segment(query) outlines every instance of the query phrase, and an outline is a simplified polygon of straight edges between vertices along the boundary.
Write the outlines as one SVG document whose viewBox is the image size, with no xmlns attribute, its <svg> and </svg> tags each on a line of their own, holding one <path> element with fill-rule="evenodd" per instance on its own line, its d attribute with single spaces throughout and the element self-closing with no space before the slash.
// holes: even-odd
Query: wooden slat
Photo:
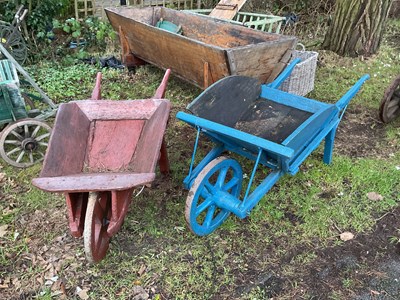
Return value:
<svg viewBox="0 0 400 300">
<path fill-rule="evenodd" d="M 51 192 L 77 192 L 100 191 L 109 191 L 111 190 L 116 191 L 125 190 L 140 185 L 144 185 L 152 182 L 155 177 L 155 173 L 88 173 L 86 174 L 81 174 L 68 176 L 48 177 L 44 177 L 36 178 L 32 180 L 33 185 L 43 190 Z"/>
<path fill-rule="evenodd" d="M 43 167 L 40 176 L 43 177 L 49 177 L 74 174 L 81 172 L 83 168 L 89 131 L 90 121 L 75 103 L 70 103 L 66 104 L 61 104 L 58 111 L 46 155 Z"/>
<path fill-rule="evenodd" d="M 295 40 L 288 39 L 269 43 L 267 44 L 259 44 L 248 46 L 248 48 L 234 49 L 228 51 L 228 54 L 235 63 L 235 68 L 236 74 L 258 78 L 263 83 L 273 80 L 279 73 L 271 77 L 274 72 L 273 72 L 279 62 L 282 62 L 288 49 L 293 49 L 295 45 Z M 249 55 L 250 50 L 255 55 Z M 288 57 L 285 63 L 289 61 Z M 253 66 L 250 69 L 249 66 Z"/>
<path fill-rule="evenodd" d="M 221 0 L 212 11 L 211 10 L 210 16 L 217 18 L 229 20 L 232 20 L 245 3 L 247 1 L 245 0 Z"/>
<path fill-rule="evenodd" d="M 129 165 L 134 153 L 145 122 L 144 120 L 111 120 L 107 121 L 101 120 L 92 122 L 87 151 L 87 167 L 90 172 L 119 171 L 129 170 Z"/>
<path fill-rule="evenodd" d="M 170 105 L 169 101 L 164 100 L 159 106 L 155 112 L 152 116 L 146 123 L 143 129 L 142 134 L 137 145 L 135 154 L 132 162 L 134 171 L 143 173 L 146 172 L 154 172 L 157 163 L 160 155 L 160 151 L 167 122 L 169 117 Z"/>
</svg>

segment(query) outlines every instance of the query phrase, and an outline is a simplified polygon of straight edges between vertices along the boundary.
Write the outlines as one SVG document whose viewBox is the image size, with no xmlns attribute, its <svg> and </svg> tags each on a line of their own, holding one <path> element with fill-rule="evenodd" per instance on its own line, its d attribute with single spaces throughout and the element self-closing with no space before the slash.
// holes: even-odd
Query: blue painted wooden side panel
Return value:
<svg viewBox="0 0 400 300">
<path fill-rule="evenodd" d="M 183 112 L 178 112 L 176 117 L 181 120 L 186 122 L 196 127 L 198 126 L 202 128 L 228 137 L 232 139 L 236 139 L 238 144 L 244 145 L 249 144 L 263 149 L 267 151 L 280 156 L 284 158 L 290 158 L 294 155 L 294 150 L 289 148 L 255 136 L 223 125 L 200 118 Z"/>
<path fill-rule="evenodd" d="M 338 117 L 338 110 L 333 104 L 325 109 L 321 110 L 313 115 L 294 131 L 289 137 L 285 139 L 282 144 L 291 148 L 295 150 L 295 153 L 298 153 L 302 148 L 306 147 L 311 140 L 328 124 L 334 119 Z"/>
<path fill-rule="evenodd" d="M 331 105 L 326 103 L 296 95 L 291 94 L 275 89 L 270 88 L 266 85 L 262 85 L 261 93 L 261 97 L 264 98 L 269 99 L 278 103 L 295 108 L 313 113 L 314 113 Z"/>
</svg>

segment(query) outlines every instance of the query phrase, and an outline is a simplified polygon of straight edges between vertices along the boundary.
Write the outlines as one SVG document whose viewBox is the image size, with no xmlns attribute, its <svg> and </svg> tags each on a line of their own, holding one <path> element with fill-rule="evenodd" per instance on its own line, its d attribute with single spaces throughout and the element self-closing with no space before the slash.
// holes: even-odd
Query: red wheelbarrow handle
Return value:
<svg viewBox="0 0 400 300">
<path fill-rule="evenodd" d="M 156 99 L 162 99 L 165 97 L 165 93 L 169 76 L 171 72 L 170 68 L 169 70 L 168 68 L 165 73 L 162 81 L 156 91 L 153 97 L 151 98 Z"/>
<path fill-rule="evenodd" d="M 96 82 L 94 88 L 92 92 L 91 99 L 94 100 L 101 100 L 101 83 L 102 73 L 100 72 L 98 72 L 96 78 Z"/>
</svg>

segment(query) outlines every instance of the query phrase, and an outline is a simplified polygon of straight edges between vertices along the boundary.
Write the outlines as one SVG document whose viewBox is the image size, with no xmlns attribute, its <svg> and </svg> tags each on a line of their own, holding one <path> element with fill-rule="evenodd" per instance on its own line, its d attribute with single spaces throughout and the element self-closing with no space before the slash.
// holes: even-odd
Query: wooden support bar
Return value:
<svg viewBox="0 0 400 300">
<path fill-rule="evenodd" d="M 55 108 L 57 107 L 53 102 L 46 94 L 36 83 L 22 67 L 12 56 L 4 47 L 0 42 L 0 50 L 4 55 L 9 60 L 13 63 L 16 68 L 25 78 L 31 85 L 41 96 L 42 97 L 44 102 L 48 104 L 51 108 Z"/>
</svg>

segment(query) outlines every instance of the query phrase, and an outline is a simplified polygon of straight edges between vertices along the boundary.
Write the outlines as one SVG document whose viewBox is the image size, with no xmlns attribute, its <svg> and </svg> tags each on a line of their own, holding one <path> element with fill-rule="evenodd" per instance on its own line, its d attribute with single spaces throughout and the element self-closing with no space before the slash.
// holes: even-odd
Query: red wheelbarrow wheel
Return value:
<svg viewBox="0 0 400 300">
<path fill-rule="evenodd" d="M 379 113 L 380 120 L 385 123 L 387 123 L 391 121 L 395 118 L 400 115 L 400 74 L 392 82 L 385 91 L 384 95 L 380 104 Z"/>
<path fill-rule="evenodd" d="M 111 215 L 111 192 L 91 192 L 89 195 L 85 219 L 83 236 L 84 238 L 84 247 L 87 260 L 92 263 L 98 262 L 105 257 L 109 246 L 110 237 L 108 236 L 107 231 L 108 226 Z"/>
</svg>

